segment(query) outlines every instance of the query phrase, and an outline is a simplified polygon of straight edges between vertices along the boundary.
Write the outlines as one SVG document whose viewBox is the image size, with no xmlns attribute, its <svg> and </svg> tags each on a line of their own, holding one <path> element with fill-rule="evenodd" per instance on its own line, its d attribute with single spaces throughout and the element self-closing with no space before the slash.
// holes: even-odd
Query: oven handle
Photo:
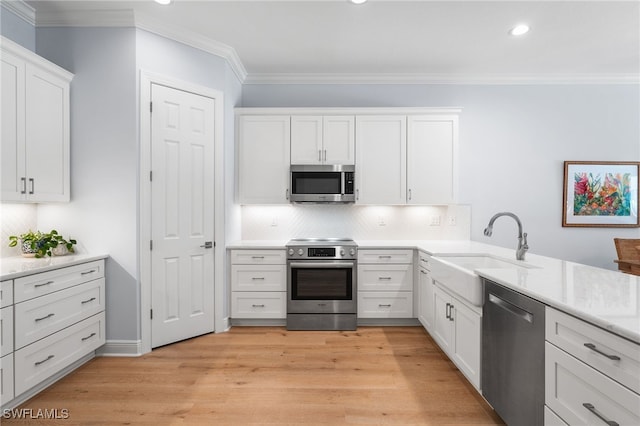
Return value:
<svg viewBox="0 0 640 426">
<path fill-rule="evenodd" d="M 317 268 L 327 269 L 336 268 L 353 267 L 357 266 L 355 261 L 333 261 L 331 262 L 290 262 L 289 265 L 290 268 L 301 268 L 299 269 L 308 268 L 312 268 L 319 269 Z"/>
</svg>

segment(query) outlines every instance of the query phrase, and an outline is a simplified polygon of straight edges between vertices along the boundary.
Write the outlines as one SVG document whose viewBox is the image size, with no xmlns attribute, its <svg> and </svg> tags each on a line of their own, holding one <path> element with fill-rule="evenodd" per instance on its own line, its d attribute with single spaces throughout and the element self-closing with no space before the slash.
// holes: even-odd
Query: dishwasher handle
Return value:
<svg viewBox="0 0 640 426">
<path fill-rule="evenodd" d="M 530 323 L 533 323 L 533 314 L 489 292 L 489 302 L 494 304 L 499 307 L 520 318 Z"/>
</svg>

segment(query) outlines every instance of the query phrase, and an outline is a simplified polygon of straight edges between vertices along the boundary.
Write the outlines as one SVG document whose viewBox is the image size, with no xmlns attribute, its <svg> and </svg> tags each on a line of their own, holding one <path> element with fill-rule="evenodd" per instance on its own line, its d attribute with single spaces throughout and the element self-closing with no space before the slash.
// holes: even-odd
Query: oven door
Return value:
<svg viewBox="0 0 640 426">
<path fill-rule="evenodd" d="M 348 260 L 310 260 L 308 261 L 289 261 L 288 265 L 287 288 L 288 286 L 287 313 L 357 313 L 356 270 L 356 261 Z"/>
</svg>

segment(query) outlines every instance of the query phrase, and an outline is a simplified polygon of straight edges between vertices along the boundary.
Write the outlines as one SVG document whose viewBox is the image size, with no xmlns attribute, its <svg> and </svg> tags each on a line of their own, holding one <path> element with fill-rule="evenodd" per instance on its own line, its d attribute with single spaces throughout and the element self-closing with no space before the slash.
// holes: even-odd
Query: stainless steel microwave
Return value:
<svg viewBox="0 0 640 426">
<path fill-rule="evenodd" d="M 290 198 L 291 202 L 328 203 L 355 203 L 354 189 L 355 165 L 291 165 L 290 172 L 291 177 L 290 188 L 291 193 Z"/>
</svg>

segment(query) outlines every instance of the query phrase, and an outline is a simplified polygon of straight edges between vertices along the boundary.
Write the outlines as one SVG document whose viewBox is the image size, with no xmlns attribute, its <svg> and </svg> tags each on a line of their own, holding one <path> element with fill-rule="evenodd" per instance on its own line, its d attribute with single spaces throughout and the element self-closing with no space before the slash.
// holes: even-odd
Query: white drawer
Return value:
<svg viewBox="0 0 640 426">
<path fill-rule="evenodd" d="M 286 318 L 286 292 L 233 292 L 232 297 L 231 318 L 258 319 L 275 319 Z"/>
<path fill-rule="evenodd" d="M 104 310 L 105 306 L 105 279 L 101 278 L 90 282 L 26 301 L 15 305 L 15 347 L 18 349 L 58 331 L 66 327 Z"/>
<path fill-rule="evenodd" d="M 231 250 L 231 264 L 286 264 L 286 250 Z"/>
<path fill-rule="evenodd" d="M 15 395 L 19 395 L 103 345 L 105 341 L 105 320 L 104 311 L 73 325 L 59 332 L 25 347 L 15 352 Z"/>
<path fill-rule="evenodd" d="M 231 281 L 232 291 L 286 291 L 286 265 L 232 265 L 231 270 Z"/>
<path fill-rule="evenodd" d="M 381 250 L 379 249 L 358 249 L 358 262 L 361 263 L 396 263 L 394 264 L 402 263 L 413 264 L 413 250 L 407 249 L 392 250 L 386 249 Z"/>
<path fill-rule="evenodd" d="M 418 261 L 420 266 L 425 269 L 429 271 L 431 270 L 430 266 L 431 256 L 425 253 L 420 251 L 419 253 L 418 251 Z"/>
<path fill-rule="evenodd" d="M 14 398 L 14 354 L 10 354 L 0 358 L 0 405 L 3 405 Z"/>
<path fill-rule="evenodd" d="M 412 291 L 413 287 L 413 265 L 409 264 L 390 264 L 386 265 L 374 264 L 358 264 L 358 289 L 369 291 Z"/>
<path fill-rule="evenodd" d="M 544 410 L 544 426 L 568 426 L 567 424 L 551 410 L 545 405 Z"/>
<path fill-rule="evenodd" d="M 13 304 L 13 280 L 4 281 L 0 282 L 0 308 L 2 308 Z"/>
<path fill-rule="evenodd" d="M 413 292 L 386 292 L 378 291 L 374 292 L 364 291 L 358 291 L 358 318 L 409 318 L 413 317 Z"/>
<path fill-rule="evenodd" d="M 550 342 L 636 392 L 640 394 L 640 345 L 634 343 L 552 308 L 546 307 L 546 340 Z"/>
<path fill-rule="evenodd" d="M 104 260 L 91 262 L 59 269 L 15 279 L 14 282 L 14 303 L 20 302 L 79 284 L 88 281 L 104 277 Z"/>
<path fill-rule="evenodd" d="M 14 317 L 13 315 L 14 309 L 13 305 L 0 309 L 0 358 L 14 351 Z"/>
<path fill-rule="evenodd" d="M 606 424 L 603 420 L 613 421 L 621 425 L 640 425 L 640 396 L 556 347 L 547 341 L 545 347 L 545 404 L 569 425 Z"/>
</svg>

